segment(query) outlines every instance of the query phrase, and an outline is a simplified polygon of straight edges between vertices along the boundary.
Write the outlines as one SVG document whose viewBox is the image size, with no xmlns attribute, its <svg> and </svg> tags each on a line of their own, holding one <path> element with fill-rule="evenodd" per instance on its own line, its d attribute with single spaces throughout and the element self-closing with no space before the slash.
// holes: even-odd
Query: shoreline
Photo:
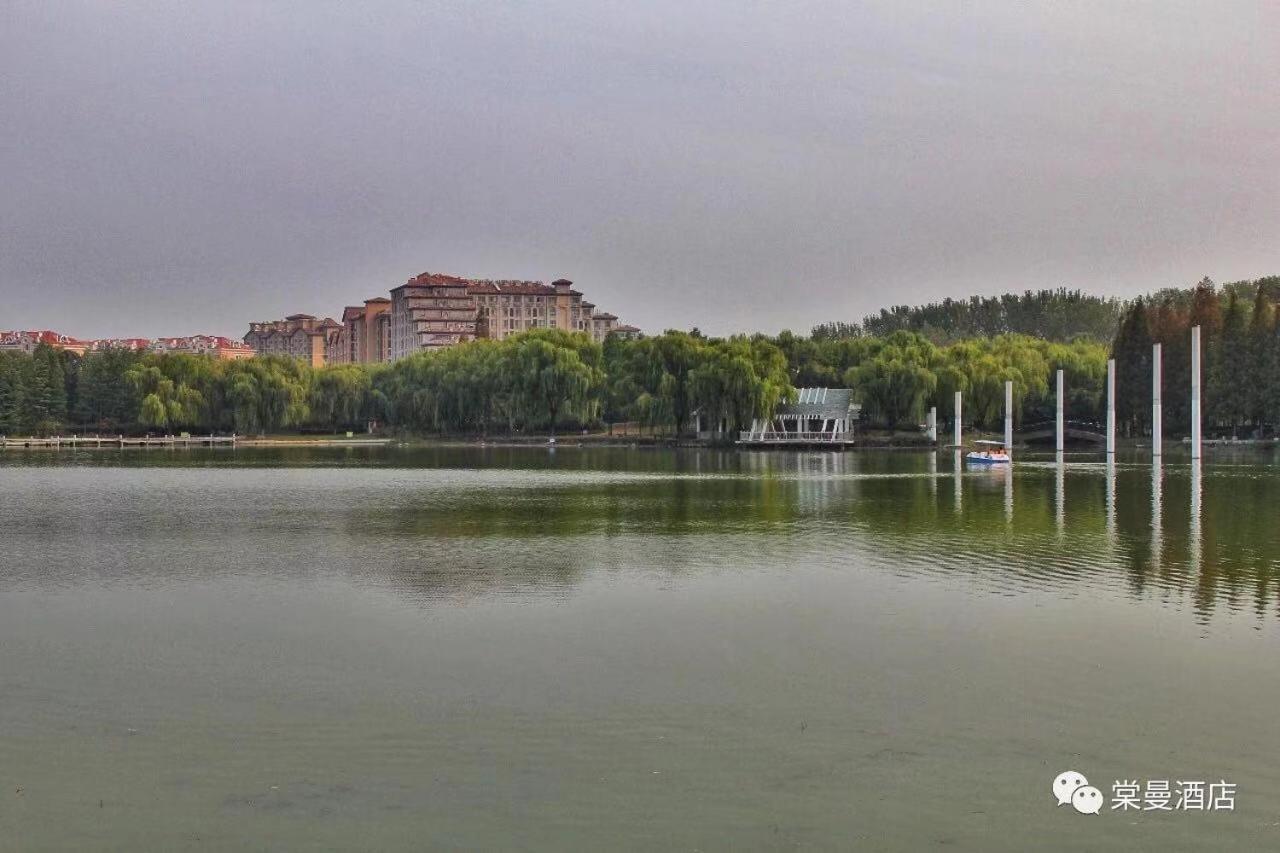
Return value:
<svg viewBox="0 0 1280 853">
<path fill-rule="evenodd" d="M 420 448 L 443 447 L 506 448 L 584 448 L 599 447 L 645 449 L 700 449 L 730 451 L 853 452 L 870 450 L 943 452 L 956 449 L 954 445 L 943 442 L 931 443 L 922 437 L 906 436 L 865 435 L 854 442 L 835 445 L 742 445 L 732 442 L 687 437 L 589 434 L 557 436 L 553 445 L 549 435 L 480 437 L 399 435 L 354 437 L 311 435 L 244 437 L 148 437 L 99 439 L 95 437 L 8 437 L 0 442 L 0 451 L 87 449 L 95 450 L 220 448 L 233 450 L 237 448 Z M 1205 447 L 1262 450 L 1276 449 L 1280 439 L 1206 439 L 1201 442 Z M 1150 440 L 1120 440 L 1117 447 L 1127 450 L 1150 450 Z M 1054 452 L 1051 444 L 1014 444 L 1015 449 L 1037 452 Z M 1069 445 L 1068 452 L 1102 452 L 1102 447 L 1086 443 Z M 1165 447 L 1176 450 L 1190 445 L 1187 437 L 1164 442 Z M 987 434 L 974 432 L 970 439 L 986 438 Z"/>
</svg>

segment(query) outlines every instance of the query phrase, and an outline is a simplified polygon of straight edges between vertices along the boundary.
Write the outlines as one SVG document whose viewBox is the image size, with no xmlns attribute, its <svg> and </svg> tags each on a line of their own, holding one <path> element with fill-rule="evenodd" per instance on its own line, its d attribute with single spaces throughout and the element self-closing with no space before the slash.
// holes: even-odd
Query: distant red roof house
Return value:
<svg viewBox="0 0 1280 853">
<path fill-rule="evenodd" d="M 14 350 L 30 353 L 41 343 L 80 354 L 99 352 L 109 349 L 120 349 L 132 351 L 183 352 L 212 355 L 221 359 L 235 359 L 252 357 L 254 351 L 242 343 L 222 336 L 198 335 L 183 337 L 167 337 L 155 339 L 141 338 L 114 338 L 82 340 L 48 330 L 36 331 L 0 331 L 0 350 Z"/>
<path fill-rule="evenodd" d="M 49 330 L 18 330 L 14 331 L 0 331 L 0 351 L 18 351 L 32 353 L 38 345 L 43 343 L 58 349 L 62 349 L 81 354 L 85 352 L 88 346 L 87 342 Z"/>
<path fill-rule="evenodd" d="M 204 335 L 195 335 L 184 337 L 165 337 L 153 339 L 143 338 L 113 338 L 92 340 L 88 344 L 88 352 L 99 352 L 111 349 L 134 351 L 148 351 L 160 353 L 184 353 L 208 355 L 221 359 L 231 360 L 252 357 L 254 354 L 253 350 L 242 343 L 222 336 Z"/>
<path fill-rule="evenodd" d="M 222 336 L 194 335 L 194 336 L 175 338 L 162 338 L 152 341 L 149 347 L 150 351 L 210 355 L 222 360 L 235 360 L 253 357 L 256 353 L 252 348 L 241 342 L 232 340 Z"/>
<path fill-rule="evenodd" d="M 151 346 L 151 339 L 141 338 L 111 338 L 107 339 L 96 339 L 89 342 L 89 351 L 100 351 L 110 349 L 120 349 L 136 351 L 145 350 Z"/>
</svg>

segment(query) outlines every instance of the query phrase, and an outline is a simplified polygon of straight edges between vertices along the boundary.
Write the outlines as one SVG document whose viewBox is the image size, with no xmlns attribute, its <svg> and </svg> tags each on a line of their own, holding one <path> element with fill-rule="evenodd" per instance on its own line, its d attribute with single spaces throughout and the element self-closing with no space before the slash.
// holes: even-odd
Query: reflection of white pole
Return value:
<svg viewBox="0 0 1280 853">
<path fill-rule="evenodd" d="M 1153 457 L 1160 457 L 1162 453 L 1162 403 L 1161 399 L 1162 373 L 1162 347 L 1161 343 L 1154 343 L 1153 348 L 1153 380 L 1152 429 L 1152 451 Z"/>
<path fill-rule="evenodd" d="M 927 453 L 927 470 L 929 477 L 930 492 L 936 499 L 937 489 L 937 455 L 936 451 L 931 451 Z"/>
<path fill-rule="evenodd" d="M 1013 474 L 1011 465 L 1005 465 L 1003 473 L 1004 475 L 1004 506 L 1006 522 L 1011 525 L 1013 518 Z"/>
<path fill-rule="evenodd" d="M 1114 546 L 1116 539 L 1116 470 L 1114 456 L 1109 454 L 1106 461 L 1106 486 L 1105 523 L 1106 537 L 1109 546 Z"/>
<path fill-rule="evenodd" d="M 954 395 L 954 411 L 955 415 L 954 424 L 954 444 L 957 448 L 961 446 L 962 442 L 962 392 L 956 391 Z"/>
<path fill-rule="evenodd" d="M 1191 572 L 1198 573 L 1202 559 L 1201 512 L 1201 464 L 1198 458 L 1191 463 L 1191 510 L 1189 540 L 1189 564 Z"/>
<path fill-rule="evenodd" d="M 1152 567 L 1157 569 L 1161 566 L 1162 550 L 1162 468 L 1159 458 L 1152 465 L 1152 511 L 1151 534 Z"/>
<path fill-rule="evenodd" d="M 1200 326 L 1193 326 L 1191 331 L 1191 459 L 1201 459 L 1201 385 L 1200 381 L 1201 365 Z"/>
<path fill-rule="evenodd" d="M 1063 369 L 1058 369 L 1056 376 L 1056 443 L 1055 448 L 1057 452 L 1062 452 L 1064 448 L 1064 376 Z"/>
<path fill-rule="evenodd" d="M 1004 432 L 1005 450 L 1007 454 L 1012 455 L 1013 435 L 1013 385 L 1012 381 L 1006 380 L 1005 385 L 1005 417 Z"/>
<path fill-rule="evenodd" d="M 1065 528 L 1065 482 L 1064 455 L 1060 451 L 1056 453 L 1055 486 L 1055 526 L 1059 539 L 1063 536 Z"/>
<path fill-rule="evenodd" d="M 1107 396 L 1106 451 L 1110 455 L 1115 453 L 1116 445 L 1116 379 L 1115 370 L 1116 364 L 1114 359 L 1109 359 L 1107 363 Z"/>
<path fill-rule="evenodd" d="M 962 461 L 961 450 L 957 448 L 954 452 L 954 509 L 957 515 L 961 513 L 962 503 Z"/>
</svg>

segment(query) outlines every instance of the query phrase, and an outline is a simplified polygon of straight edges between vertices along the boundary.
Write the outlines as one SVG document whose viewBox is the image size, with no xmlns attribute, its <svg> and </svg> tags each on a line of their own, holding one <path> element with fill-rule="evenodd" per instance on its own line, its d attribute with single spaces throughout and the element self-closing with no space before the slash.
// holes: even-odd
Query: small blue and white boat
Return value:
<svg viewBox="0 0 1280 853">
<path fill-rule="evenodd" d="M 1011 464 L 1011 458 L 1003 442 L 977 440 L 972 442 L 979 447 L 966 453 L 966 462 L 982 465 Z"/>
</svg>

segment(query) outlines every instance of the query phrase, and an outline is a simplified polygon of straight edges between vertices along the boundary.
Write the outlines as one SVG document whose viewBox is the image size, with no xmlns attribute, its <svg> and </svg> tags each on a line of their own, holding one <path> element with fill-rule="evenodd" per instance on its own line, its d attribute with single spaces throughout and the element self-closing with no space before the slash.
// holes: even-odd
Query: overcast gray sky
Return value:
<svg viewBox="0 0 1280 853">
<path fill-rule="evenodd" d="M 77 3 L 1 0 L 0 19 L 0 328 L 51 328 L 82 337 L 208 333 L 242 336 L 249 321 L 299 312 L 333 314 L 425 270 L 492 278 L 573 279 L 590 300 L 647 330 L 696 325 L 710 332 L 800 330 L 830 319 L 854 320 L 884 305 L 1060 285 L 1125 296 L 1210 275 L 1220 281 L 1280 273 L 1280 4 L 1273 2 L 688 2 L 441 2 Z"/>
</svg>

